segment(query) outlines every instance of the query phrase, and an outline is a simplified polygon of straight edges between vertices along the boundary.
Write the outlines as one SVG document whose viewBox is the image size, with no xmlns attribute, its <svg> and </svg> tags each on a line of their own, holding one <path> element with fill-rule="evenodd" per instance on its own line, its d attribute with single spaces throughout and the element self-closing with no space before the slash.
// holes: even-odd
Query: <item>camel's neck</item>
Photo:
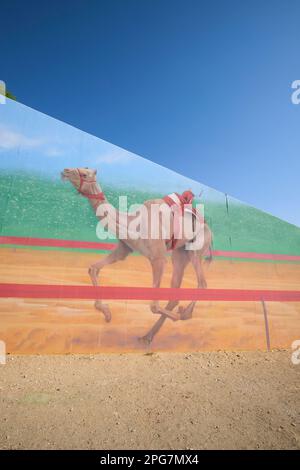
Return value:
<svg viewBox="0 0 300 470">
<path fill-rule="evenodd" d="M 98 219 L 102 222 L 103 220 L 108 218 L 112 220 L 115 224 L 119 225 L 119 211 L 110 204 L 106 198 L 104 193 L 99 183 L 96 181 L 94 182 L 85 182 L 83 183 L 80 191 L 82 195 L 88 199 L 96 214 Z M 105 209 L 102 215 L 102 212 L 98 210 L 101 205 L 105 205 Z M 108 210 L 110 206 L 111 210 Z"/>
<path fill-rule="evenodd" d="M 84 182 L 81 188 L 81 192 L 89 201 L 95 212 L 96 212 L 100 204 L 106 203 L 107 204 L 108 202 L 101 188 L 99 183 L 96 181 L 94 182 Z"/>
<path fill-rule="evenodd" d="M 127 212 L 121 212 L 116 208 L 115 208 L 109 203 L 104 194 L 99 183 L 95 181 L 96 182 L 83 182 L 83 183 L 80 189 L 81 194 L 88 199 L 95 212 L 97 217 L 103 226 L 104 228 L 108 228 L 109 232 L 118 238 L 120 238 L 120 236 L 124 237 L 124 234 L 127 234 L 127 219 L 128 215 Z M 104 204 L 105 207 L 101 208 Z"/>
</svg>

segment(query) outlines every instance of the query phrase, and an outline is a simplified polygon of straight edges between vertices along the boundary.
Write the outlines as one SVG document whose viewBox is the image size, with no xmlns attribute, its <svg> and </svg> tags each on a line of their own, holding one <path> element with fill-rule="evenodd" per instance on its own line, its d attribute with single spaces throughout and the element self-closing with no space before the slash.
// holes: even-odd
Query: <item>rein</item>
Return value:
<svg viewBox="0 0 300 470">
<path fill-rule="evenodd" d="M 80 180 L 80 185 L 78 189 L 77 190 L 80 194 L 89 199 L 93 199 L 101 201 L 104 201 L 105 199 L 104 193 L 102 192 L 96 193 L 98 194 L 91 194 L 83 191 L 82 188 L 83 184 L 86 183 L 86 184 L 91 183 L 97 183 L 96 179 L 88 181 L 86 181 L 78 168 L 77 169 Z"/>
</svg>

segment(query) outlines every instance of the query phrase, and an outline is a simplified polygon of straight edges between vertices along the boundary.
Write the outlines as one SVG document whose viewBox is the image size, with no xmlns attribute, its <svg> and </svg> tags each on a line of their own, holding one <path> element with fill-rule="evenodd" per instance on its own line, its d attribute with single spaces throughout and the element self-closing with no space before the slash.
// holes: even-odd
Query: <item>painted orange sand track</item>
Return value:
<svg viewBox="0 0 300 470">
<path fill-rule="evenodd" d="M 115 298 L 108 301 L 111 307 L 113 318 L 110 324 L 105 323 L 100 313 L 94 309 L 93 300 L 82 300 L 83 292 L 89 292 L 84 298 L 93 298 L 93 292 L 87 272 L 88 266 L 104 254 L 72 252 L 2 247 L 0 251 L 0 294 L 8 298 L 0 298 L 1 321 L 0 326 L 0 338 L 6 341 L 8 353 L 90 353 L 110 351 L 120 352 L 146 349 L 136 339 L 145 334 L 157 319 L 157 315 L 152 314 L 146 300 L 117 300 L 116 296 L 124 298 L 128 286 L 135 286 L 141 294 L 140 299 L 152 298 L 150 265 L 147 260 L 139 256 L 128 257 L 125 261 L 105 268 L 101 274 L 101 284 L 108 287 L 103 296 Z M 290 347 L 292 341 L 300 338 L 300 263 L 253 262 L 216 259 L 205 269 L 209 289 L 203 293 L 191 320 L 174 322 L 168 319 L 148 349 L 172 351 L 234 349 L 267 349 L 266 316 L 271 348 Z M 180 296 L 189 300 L 194 293 L 195 277 L 192 268 L 188 266 Z M 162 285 L 163 289 L 157 296 L 164 299 L 172 293 L 169 289 L 172 264 L 169 260 Z M 51 285 L 54 290 L 51 300 L 43 298 L 45 294 Z M 71 298 L 62 298 L 69 288 Z M 29 292 L 40 292 L 35 295 Z"/>
</svg>

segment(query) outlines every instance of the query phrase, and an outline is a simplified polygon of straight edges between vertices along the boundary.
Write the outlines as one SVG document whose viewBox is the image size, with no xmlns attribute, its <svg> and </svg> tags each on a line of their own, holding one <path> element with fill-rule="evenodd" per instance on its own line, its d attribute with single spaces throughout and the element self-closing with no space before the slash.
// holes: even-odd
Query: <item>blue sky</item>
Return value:
<svg viewBox="0 0 300 470">
<path fill-rule="evenodd" d="M 299 47 L 300 43 L 300 2 L 271 0 L 259 1 L 141 0 L 84 0 L 43 2 L 10 0 L 1 5 L 1 78 L 21 102 L 170 168 L 294 223 L 300 226 L 300 168 L 299 145 L 300 106 L 291 103 L 291 83 L 300 77 Z"/>
</svg>

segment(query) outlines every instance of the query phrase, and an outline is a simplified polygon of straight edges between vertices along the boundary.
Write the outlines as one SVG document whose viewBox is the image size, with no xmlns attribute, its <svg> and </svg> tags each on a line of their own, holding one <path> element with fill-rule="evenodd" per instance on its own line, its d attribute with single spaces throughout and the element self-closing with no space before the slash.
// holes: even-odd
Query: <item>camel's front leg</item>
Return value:
<svg viewBox="0 0 300 470">
<path fill-rule="evenodd" d="M 131 250 L 124 242 L 120 241 L 118 245 L 113 252 L 112 252 L 104 258 L 90 266 L 89 270 L 89 274 L 91 279 L 94 286 L 98 286 L 98 276 L 100 271 L 103 267 L 121 260 L 125 259 Z M 106 321 L 109 322 L 111 321 L 111 312 L 109 307 L 107 304 L 103 304 L 102 300 L 98 299 L 95 302 L 95 308 L 103 313 Z"/>
</svg>

